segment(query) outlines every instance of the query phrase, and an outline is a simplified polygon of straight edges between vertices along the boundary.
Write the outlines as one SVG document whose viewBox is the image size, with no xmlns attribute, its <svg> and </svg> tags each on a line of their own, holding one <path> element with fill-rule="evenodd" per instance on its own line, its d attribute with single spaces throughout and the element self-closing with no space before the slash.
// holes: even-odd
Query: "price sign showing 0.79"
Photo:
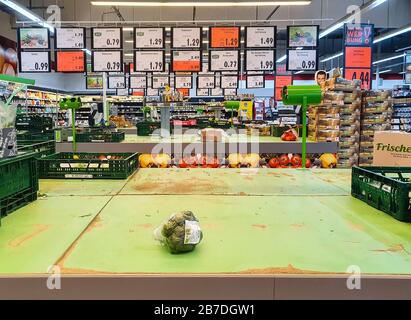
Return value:
<svg viewBox="0 0 411 320">
<path fill-rule="evenodd" d="M 93 72 L 122 72 L 122 68 L 123 64 L 122 59 L 122 51 L 92 51 L 92 66 Z"/>
</svg>

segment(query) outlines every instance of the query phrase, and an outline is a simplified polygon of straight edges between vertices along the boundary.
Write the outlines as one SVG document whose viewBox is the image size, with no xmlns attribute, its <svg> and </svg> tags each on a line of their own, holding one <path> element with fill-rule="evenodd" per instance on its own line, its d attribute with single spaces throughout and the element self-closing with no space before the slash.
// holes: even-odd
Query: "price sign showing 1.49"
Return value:
<svg viewBox="0 0 411 320">
<path fill-rule="evenodd" d="M 164 34 L 164 28 L 155 28 L 143 27 L 141 28 L 135 28 L 135 39 L 134 43 L 135 45 L 135 49 L 160 49 L 165 47 Z"/>
<path fill-rule="evenodd" d="M 317 70 L 317 50 L 288 50 L 287 60 L 288 62 L 288 70 L 291 71 L 308 70 L 313 71 Z"/>
<path fill-rule="evenodd" d="M 221 79 L 221 88 L 226 89 L 234 89 L 238 88 L 238 76 L 222 76 Z"/>
<path fill-rule="evenodd" d="M 56 35 L 55 33 L 56 41 L 56 49 L 80 49 L 85 48 L 85 28 L 56 28 Z"/>
<path fill-rule="evenodd" d="M 265 27 L 246 27 L 246 48 L 274 48 L 276 40 L 276 26 L 267 26 Z"/>
<path fill-rule="evenodd" d="M 169 85 L 169 76 L 154 76 L 153 74 L 152 79 L 152 87 L 153 89 L 157 89 L 164 88 Z"/>
<path fill-rule="evenodd" d="M 134 64 L 135 68 L 135 72 L 164 72 L 165 63 L 164 61 L 165 57 L 163 51 L 135 51 L 135 59 Z"/>
<path fill-rule="evenodd" d="M 247 89 L 258 88 L 264 88 L 265 83 L 264 82 L 264 75 L 248 75 L 246 79 L 246 85 Z"/>
<path fill-rule="evenodd" d="M 122 28 L 92 28 L 92 49 L 122 49 Z"/>
<path fill-rule="evenodd" d="M 239 51 L 235 50 L 227 50 L 223 51 L 217 50 L 213 50 L 209 52 L 209 67 L 210 71 L 233 71 L 238 72 L 239 68 Z"/>
<path fill-rule="evenodd" d="M 201 46 L 201 39 L 202 29 L 199 27 L 183 27 L 179 28 L 173 28 L 172 31 L 172 47 L 175 48 L 200 48 Z"/>
<path fill-rule="evenodd" d="M 35 73 L 50 72 L 50 52 L 28 52 L 22 51 L 24 52 L 20 52 L 20 62 L 19 66 L 20 68 L 20 72 L 31 72 Z"/>
<path fill-rule="evenodd" d="M 246 71 L 274 71 L 275 67 L 275 50 L 246 50 Z"/>
<path fill-rule="evenodd" d="M 121 72 L 123 67 L 122 58 L 122 51 L 92 51 L 93 72 Z"/>
<path fill-rule="evenodd" d="M 371 88 L 371 84 L 372 80 L 371 75 L 371 70 L 369 69 L 355 69 L 347 68 L 343 71 L 345 71 L 345 77 L 346 79 L 357 80 L 361 80 L 361 89 L 366 90 L 370 90 Z"/>
<path fill-rule="evenodd" d="M 200 89 L 211 89 L 215 87 L 215 77 L 213 76 L 198 76 L 197 79 L 197 88 Z"/>
</svg>

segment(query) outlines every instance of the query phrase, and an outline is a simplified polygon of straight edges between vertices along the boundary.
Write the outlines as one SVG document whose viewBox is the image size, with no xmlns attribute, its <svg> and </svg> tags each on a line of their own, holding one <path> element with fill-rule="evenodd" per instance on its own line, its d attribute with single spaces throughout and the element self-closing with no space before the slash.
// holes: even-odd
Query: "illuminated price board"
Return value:
<svg viewBox="0 0 411 320">
<path fill-rule="evenodd" d="M 274 48 L 276 45 L 276 26 L 271 26 L 255 27 L 245 27 L 245 42 L 247 48 Z"/>
<path fill-rule="evenodd" d="M 264 75 L 247 75 L 246 82 L 246 88 L 249 89 L 260 88 L 264 88 L 265 86 L 265 82 Z"/>
<path fill-rule="evenodd" d="M 238 50 L 211 50 L 209 53 L 209 70 L 214 72 L 215 71 L 231 71 L 238 72 L 240 65 L 240 54 Z"/>
<path fill-rule="evenodd" d="M 259 50 L 247 50 L 245 56 L 245 61 L 246 71 L 275 71 L 275 50 Z"/>
<path fill-rule="evenodd" d="M 173 50 L 171 56 L 171 64 L 173 72 L 200 72 L 202 64 L 202 55 L 200 50 L 193 51 L 181 50 Z"/>
<path fill-rule="evenodd" d="M 50 72 L 50 52 L 40 52 L 24 51 L 19 53 L 19 70 L 22 74 L 26 72 L 39 73 Z"/>
<path fill-rule="evenodd" d="M 171 36 L 172 42 L 171 44 L 172 48 L 180 49 L 189 48 L 201 48 L 202 42 L 202 27 L 182 27 L 180 28 L 171 28 Z"/>
<path fill-rule="evenodd" d="M 210 27 L 210 32 L 209 30 L 210 35 L 209 44 L 210 48 L 240 48 L 240 27 Z"/>
<path fill-rule="evenodd" d="M 86 44 L 86 35 L 85 28 L 55 28 L 55 45 L 56 49 L 81 49 L 85 48 Z"/>
<path fill-rule="evenodd" d="M 123 45 L 123 37 L 122 28 L 91 28 L 92 36 L 92 49 L 122 49 Z"/>
<path fill-rule="evenodd" d="M 135 55 L 134 62 L 135 72 L 164 72 L 165 68 L 165 56 L 164 51 L 135 51 Z"/>
<path fill-rule="evenodd" d="M 80 73 L 85 72 L 85 67 L 86 69 L 85 62 L 86 62 L 85 57 L 85 51 L 56 51 L 56 72 L 70 72 L 74 73 L 78 72 Z"/>
<path fill-rule="evenodd" d="M 122 72 L 123 64 L 123 57 L 121 51 L 92 51 L 92 72 Z"/>
<path fill-rule="evenodd" d="M 144 27 L 135 27 L 134 30 L 134 49 L 161 49 L 165 48 L 165 29 L 160 27 L 156 28 Z"/>
</svg>

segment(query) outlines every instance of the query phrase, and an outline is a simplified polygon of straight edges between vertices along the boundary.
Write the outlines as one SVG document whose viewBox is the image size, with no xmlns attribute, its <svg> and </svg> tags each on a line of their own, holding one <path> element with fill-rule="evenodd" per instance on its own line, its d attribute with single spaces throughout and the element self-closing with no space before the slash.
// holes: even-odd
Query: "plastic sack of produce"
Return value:
<svg viewBox="0 0 411 320">
<path fill-rule="evenodd" d="M 0 100 L 0 129 L 9 128 L 14 128 L 16 119 L 16 114 L 17 110 L 16 106 L 8 105 Z"/>
<path fill-rule="evenodd" d="M 171 253 L 180 253 L 193 251 L 195 249 L 196 245 L 200 243 L 203 237 L 203 234 L 200 227 L 199 222 L 195 216 L 191 211 L 181 211 L 170 216 L 168 220 L 162 223 L 154 232 L 155 238 L 168 248 Z"/>
</svg>

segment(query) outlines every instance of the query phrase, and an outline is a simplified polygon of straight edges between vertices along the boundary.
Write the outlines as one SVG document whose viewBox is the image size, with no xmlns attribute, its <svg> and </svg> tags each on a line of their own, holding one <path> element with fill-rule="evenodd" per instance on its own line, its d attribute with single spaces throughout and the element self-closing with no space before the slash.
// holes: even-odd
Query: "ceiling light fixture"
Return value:
<svg viewBox="0 0 411 320">
<path fill-rule="evenodd" d="M 398 48 L 395 52 L 405 51 L 406 50 L 411 49 L 411 46 L 409 46 L 399 49 Z"/>
<path fill-rule="evenodd" d="M 157 2 L 129 1 L 131 2 L 123 1 L 91 1 L 91 4 L 95 6 L 123 6 L 146 7 L 229 7 L 238 6 L 242 7 L 255 6 L 292 6 L 307 5 L 311 4 L 311 0 L 299 0 L 295 1 L 249 1 L 209 2 L 211 1 L 205 2 Z"/>
<path fill-rule="evenodd" d="M 374 65 L 388 61 L 396 59 L 402 58 L 406 55 L 404 54 L 400 55 L 387 58 L 373 62 L 373 66 Z"/>
<path fill-rule="evenodd" d="M 321 62 L 321 63 L 329 61 L 339 57 L 343 56 L 343 52 L 341 52 L 339 53 L 329 57 L 319 61 Z"/>
<path fill-rule="evenodd" d="M 276 61 L 278 63 L 280 63 L 286 60 L 287 56 L 288 55 L 285 55 L 283 56 Z"/>
<path fill-rule="evenodd" d="M 390 69 L 386 70 L 384 70 L 377 73 L 381 74 L 386 73 L 393 71 Z M 378 74 L 376 73 L 375 73 L 373 74 Z"/>
<path fill-rule="evenodd" d="M 375 38 L 374 42 L 373 43 L 375 44 L 391 38 L 411 31 L 411 24 L 407 24 L 409 25 L 404 26 L 399 29 L 397 29 L 387 33 Z"/>
</svg>

